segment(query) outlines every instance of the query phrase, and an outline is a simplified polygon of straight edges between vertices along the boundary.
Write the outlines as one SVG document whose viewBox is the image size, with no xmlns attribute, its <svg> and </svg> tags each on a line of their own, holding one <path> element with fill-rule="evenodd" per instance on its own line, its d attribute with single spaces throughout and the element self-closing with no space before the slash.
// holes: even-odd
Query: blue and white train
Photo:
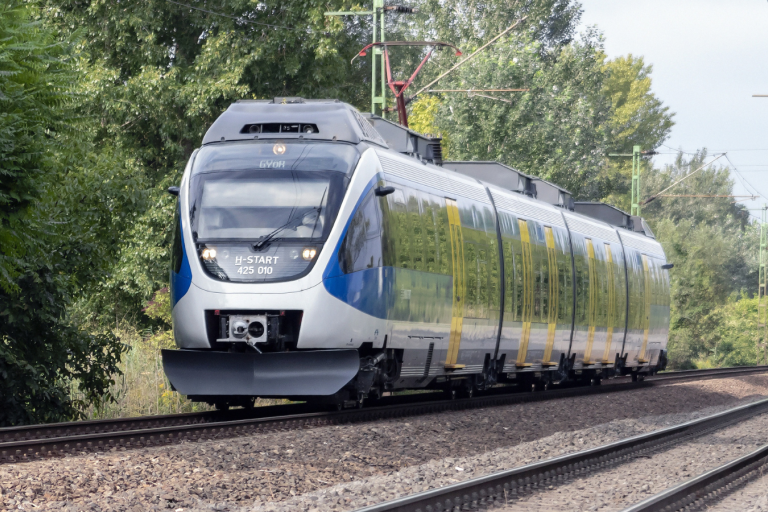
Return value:
<svg viewBox="0 0 768 512">
<path fill-rule="evenodd" d="M 494 162 L 442 162 L 439 139 L 421 135 L 338 101 L 285 98 L 272 101 L 238 101 L 217 119 L 191 157 L 179 187 L 169 191 L 178 195 L 171 273 L 174 336 L 179 349 L 163 351 L 164 369 L 174 389 L 194 399 L 224 406 L 249 403 L 254 397 L 284 397 L 351 405 L 396 389 L 437 388 L 466 396 L 499 383 L 516 383 L 534 389 L 568 381 L 599 383 L 601 378 L 630 373 L 635 379 L 665 368 L 669 320 L 669 281 L 665 254 L 644 221 L 604 204 L 574 202 L 567 191 Z"/>
</svg>

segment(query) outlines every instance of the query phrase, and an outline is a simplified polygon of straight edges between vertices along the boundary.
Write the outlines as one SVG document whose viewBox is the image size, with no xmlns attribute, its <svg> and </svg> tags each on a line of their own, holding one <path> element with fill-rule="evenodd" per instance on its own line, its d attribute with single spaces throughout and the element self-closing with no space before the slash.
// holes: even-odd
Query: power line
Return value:
<svg viewBox="0 0 768 512">
<path fill-rule="evenodd" d="M 665 144 L 660 144 L 663 146 L 676 152 L 675 154 L 680 153 L 682 153 L 695 156 L 697 154 L 695 153 L 688 152 L 681 150 L 683 149 L 678 149 L 672 148 L 672 147 Z"/>
<path fill-rule="evenodd" d="M 519 24 L 527 19 L 528 15 L 516 21 L 506 29 L 476 50 L 467 57 L 443 73 L 434 80 L 413 94 L 408 100 L 410 102 L 421 93 L 430 88 L 441 79 L 471 59 L 480 52 L 513 29 Z"/>
<path fill-rule="evenodd" d="M 720 158 L 727 155 L 723 153 L 707 163 L 701 166 L 694 171 L 689 173 L 681 179 L 675 182 L 661 191 L 648 197 L 646 200 L 641 202 L 642 205 L 646 205 L 670 189 L 689 178 L 701 170 L 707 167 L 713 163 Z"/>
<path fill-rule="evenodd" d="M 715 153 L 724 153 L 739 152 L 762 151 L 768 151 L 768 148 L 750 148 L 748 149 L 739 149 L 713 150 L 709 150 L 710 152 Z M 681 149 L 677 149 L 665 144 L 660 144 L 660 145 L 672 150 L 676 152 L 680 152 L 686 154 L 692 155 L 696 155 L 696 153 L 685 151 Z"/>
<path fill-rule="evenodd" d="M 256 25 L 265 26 L 274 28 L 278 28 L 290 30 L 299 30 L 299 29 L 283 26 L 259 22 L 252 21 L 246 18 L 238 16 L 234 16 L 216 12 L 212 11 L 206 9 L 185 4 L 171 0 L 166 0 L 167 2 L 191 9 L 204 12 L 212 15 L 224 17 L 245 23 Z"/>
<path fill-rule="evenodd" d="M 733 163 L 726 154 L 726 158 L 729 163 L 730 163 L 737 175 L 739 175 L 743 181 L 749 185 L 752 188 L 753 192 L 759 195 L 764 199 L 768 199 L 766 196 L 759 192 L 759 190 L 753 185 L 743 176 L 741 176 L 741 172 L 739 170 Z"/>
</svg>

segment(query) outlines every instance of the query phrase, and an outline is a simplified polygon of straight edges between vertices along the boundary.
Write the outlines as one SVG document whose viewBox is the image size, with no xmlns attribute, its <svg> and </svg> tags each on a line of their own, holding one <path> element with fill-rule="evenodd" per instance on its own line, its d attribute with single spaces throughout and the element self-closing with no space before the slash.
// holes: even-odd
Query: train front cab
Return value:
<svg viewBox="0 0 768 512">
<path fill-rule="evenodd" d="M 251 141 L 207 145 L 194 154 L 183 177 L 178 203 L 171 272 L 174 336 L 180 349 L 163 351 L 163 365 L 172 385 L 183 394 L 211 402 L 237 397 L 325 396 L 333 394 L 352 380 L 361 368 L 357 346 L 347 346 L 332 319 L 344 319 L 322 288 L 323 272 L 354 202 L 345 201 L 353 173 L 363 159 L 366 147 L 310 141 Z"/>
</svg>

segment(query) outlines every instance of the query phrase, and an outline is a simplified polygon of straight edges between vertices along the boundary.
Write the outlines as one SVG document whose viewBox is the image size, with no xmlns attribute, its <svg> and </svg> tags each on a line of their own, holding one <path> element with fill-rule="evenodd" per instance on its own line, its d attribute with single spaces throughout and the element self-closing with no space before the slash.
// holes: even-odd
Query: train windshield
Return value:
<svg viewBox="0 0 768 512">
<path fill-rule="evenodd" d="M 338 210 L 348 179 L 359 157 L 357 149 L 350 145 L 319 143 L 286 143 L 270 141 L 226 144 L 204 147 L 198 154 L 192 171 L 190 212 L 196 240 L 240 240 L 256 242 L 267 237 L 285 239 L 320 240 L 325 238 Z"/>
<path fill-rule="evenodd" d="M 321 239 L 328 223 L 329 211 L 328 205 L 331 188 L 339 185 L 327 173 L 290 171 L 286 172 L 255 171 L 233 176 L 229 173 L 218 173 L 201 180 L 202 186 L 196 232 L 199 240 L 239 239 L 257 242 L 267 237 L 301 239 Z"/>
<path fill-rule="evenodd" d="M 243 281 L 264 281 L 295 277 L 307 271 L 330 231 L 345 193 L 349 178 L 359 158 L 357 147 L 341 144 L 268 141 L 225 144 L 204 147 L 197 153 L 190 181 L 190 217 L 193 234 L 205 268 L 216 277 L 224 280 Z M 308 259 L 304 253 L 308 247 L 312 256 Z M 264 265 L 250 264 L 259 261 Z"/>
</svg>

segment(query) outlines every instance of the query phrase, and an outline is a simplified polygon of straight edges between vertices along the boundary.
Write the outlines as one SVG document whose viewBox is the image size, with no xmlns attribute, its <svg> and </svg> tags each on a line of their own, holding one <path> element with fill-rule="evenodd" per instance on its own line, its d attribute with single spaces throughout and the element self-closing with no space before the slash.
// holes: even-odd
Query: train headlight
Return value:
<svg viewBox="0 0 768 512">
<path fill-rule="evenodd" d="M 202 252 L 201 257 L 202 255 L 203 260 L 210 261 L 216 258 L 217 253 L 216 249 L 212 247 L 210 248 L 206 247 Z"/>
<path fill-rule="evenodd" d="M 294 249 L 290 251 L 290 257 L 293 261 L 294 260 L 298 259 L 299 255 L 299 251 L 295 249 Z"/>
<path fill-rule="evenodd" d="M 304 248 L 302 252 L 302 257 L 304 260 L 311 261 L 315 256 L 317 252 L 315 248 Z"/>
<path fill-rule="evenodd" d="M 286 151 L 286 147 L 284 144 L 280 143 L 276 143 L 273 147 L 273 153 L 276 155 L 283 155 Z"/>
</svg>

